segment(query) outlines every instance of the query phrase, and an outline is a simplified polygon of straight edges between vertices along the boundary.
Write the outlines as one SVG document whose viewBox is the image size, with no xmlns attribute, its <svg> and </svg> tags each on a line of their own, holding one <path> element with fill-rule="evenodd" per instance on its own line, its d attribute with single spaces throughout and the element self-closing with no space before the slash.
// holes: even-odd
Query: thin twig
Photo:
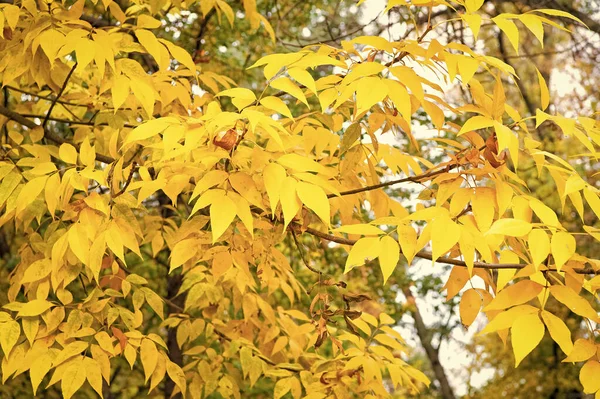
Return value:
<svg viewBox="0 0 600 399">
<path fill-rule="evenodd" d="M 130 184 L 135 171 L 137 170 L 137 162 L 133 161 L 131 165 L 131 169 L 127 179 L 124 185 L 121 190 L 112 196 L 112 199 L 114 199 L 125 193 L 125 192 L 127 188 Z"/>
<path fill-rule="evenodd" d="M 426 173 L 423 174 L 385 182 L 350 190 L 340 192 L 339 195 L 341 196 L 350 195 L 373 190 L 386 187 L 393 185 L 402 183 L 409 182 L 421 183 L 423 179 L 428 179 L 437 175 L 448 172 L 450 170 L 454 169 L 460 165 L 457 164 L 452 164 L 440 170 L 435 171 Z M 327 197 L 330 198 L 337 197 L 337 194 L 328 194 Z"/>
<path fill-rule="evenodd" d="M 323 273 L 311 266 L 310 266 L 308 261 L 305 257 L 304 253 L 299 242 L 298 241 L 295 231 L 292 229 L 290 229 L 292 236 L 297 247 L 301 258 L 304 264 L 310 271 L 319 275 L 320 277 Z"/>
<path fill-rule="evenodd" d="M 79 63 L 75 62 L 64 81 L 62 86 L 56 97 L 52 102 L 45 117 L 43 121 L 42 126 L 45 130 L 50 117 L 52 112 L 58 101 L 64 92 L 68 83 L 78 64 Z"/>
</svg>

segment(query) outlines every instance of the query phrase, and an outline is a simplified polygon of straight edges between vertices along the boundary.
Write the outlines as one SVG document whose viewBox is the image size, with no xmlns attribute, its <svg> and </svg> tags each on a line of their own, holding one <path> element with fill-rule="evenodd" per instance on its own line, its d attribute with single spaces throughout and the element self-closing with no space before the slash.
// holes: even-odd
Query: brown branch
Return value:
<svg viewBox="0 0 600 399">
<path fill-rule="evenodd" d="M 413 182 L 418 183 L 425 179 L 447 172 L 459 166 L 458 164 L 454 164 L 448 166 L 443 169 L 414 176 L 410 176 L 405 178 L 394 180 L 389 181 L 377 184 L 349 190 L 340 192 L 339 194 L 340 196 L 349 195 L 355 194 L 367 191 L 375 190 L 381 188 L 387 187 L 393 185 L 408 182 Z M 327 197 L 330 198 L 337 197 L 337 194 L 328 194 Z"/>
<path fill-rule="evenodd" d="M 120 191 L 113 195 L 112 194 L 112 199 L 116 198 L 125 193 L 127 188 L 130 184 L 135 171 L 137 170 L 137 164 L 134 160 L 131 165 L 131 169 L 127 179 L 124 184 Z"/>
<path fill-rule="evenodd" d="M 25 116 L 11 110 L 0 104 L 0 114 L 3 115 L 29 129 L 34 129 L 41 126 L 30 120 L 25 117 Z M 68 140 L 58 135 L 51 131 L 44 129 L 44 137 L 58 144 L 63 144 L 65 143 L 73 145 L 79 151 L 79 145 L 72 143 Z M 112 157 L 100 154 L 96 154 L 96 160 L 105 163 L 109 164 L 115 161 Z M 78 124 L 84 124 L 84 123 L 69 121 L 70 122 Z M 40 115 L 39 118 L 43 118 Z M 49 120 L 53 120 L 51 117 Z"/>
<path fill-rule="evenodd" d="M 199 54 L 202 48 L 202 38 L 203 38 L 205 34 L 210 20 L 216 12 L 216 7 L 210 10 L 202 20 L 199 31 L 197 38 L 196 36 L 196 40 L 195 49 L 196 55 L 200 55 Z"/>
<path fill-rule="evenodd" d="M 93 120 L 87 121 L 75 121 L 67 119 L 56 118 L 50 117 L 48 120 L 62 123 L 75 125 L 96 126 L 110 126 L 106 123 L 94 123 Z M 19 114 L 22 116 L 28 118 L 33 118 L 44 119 L 46 116 L 35 114 Z M 133 125 L 125 123 L 122 127 L 129 128 L 134 128 L 138 125 Z"/>
<path fill-rule="evenodd" d="M 358 241 L 340 237 L 338 237 L 324 233 L 309 227 L 304 229 L 306 232 L 320 238 L 333 242 L 345 245 L 353 245 Z M 474 268 L 493 270 L 506 269 L 522 269 L 528 266 L 527 264 L 508 263 L 504 264 L 494 264 L 482 262 L 474 262 Z M 436 262 L 449 264 L 459 266 L 467 267 L 467 265 L 464 261 L 447 257 L 439 257 Z M 600 270 L 597 271 L 592 269 L 582 268 L 573 268 L 572 271 L 579 274 L 600 274 Z M 424 259 L 433 260 L 433 256 L 431 252 L 420 250 L 414 256 Z M 558 269 L 548 269 L 549 272 L 558 272 Z"/>
<path fill-rule="evenodd" d="M 44 119 L 42 123 L 42 127 L 45 129 L 46 127 L 52 112 L 57 102 L 60 98 L 64 92 L 69 81 L 72 75 L 78 64 L 79 63 L 75 62 L 65 79 L 62 86 L 59 91 L 55 98 L 52 102 Z"/>
<path fill-rule="evenodd" d="M 63 105 L 67 105 L 77 107 L 82 107 L 87 108 L 88 106 L 84 104 L 73 103 L 68 101 L 61 100 L 57 98 L 53 98 L 49 96 L 45 96 L 38 94 L 25 90 L 12 86 L 5 86 L 8 90 L 14 91 L 40 99 L 43 99 L 49 101 L 55 101 L 60 104 Z"/>
<path fill-rule="evenodd" d="M 296 232 L 292 229 L 290 229 L 293 239 L 298 249 L 301 258 L 303 262 L 307 269 L 308 269 L 312 272 L 318 274 L 319 276 L 323 273 L 309 265 L 308 261 L 305 257 L 304 252 L 297 238 Z"/>
</svg>

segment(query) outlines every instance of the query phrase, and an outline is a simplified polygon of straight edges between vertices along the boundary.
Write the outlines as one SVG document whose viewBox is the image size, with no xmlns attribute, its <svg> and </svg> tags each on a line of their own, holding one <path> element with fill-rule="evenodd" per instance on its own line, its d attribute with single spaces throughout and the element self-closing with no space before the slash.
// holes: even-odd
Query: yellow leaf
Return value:
<svg viewBox="0 0 600 399">
<path fill-rule="evenodd" d="M 4 353 L 5 357 L 8 357 L 12 349 L 17 343 L 21 333 L 21 329 L 19 323 L 13 320 L 9 320 L 0 324 L 0 345 Z"/>
<path fill-rule="evenodd" d="M 394 104 L 395 108 L 399 111 L 403 118 L 407 123 L 410 123 L 412 113 L 411 98 L 407 90 L 403 85 L 398 82 L 391 80 L 387 79 L 384 81 L 388 86 L 388 95 Z"/>
<path fill-rule="evenodd" d="M 211 271 L 216 281 L 220 277 L 227 272 L 233 265 L 233 260 L 230 251 L 223 251 L 216 254 L 213 258 Z"/>
<path fill-rule="evenodd" d="M 554 16 L 558 16 L 568 18 L 576 21 L 585 26 L 586 26 L 582 20 L 565 11 L 554 9 L 535 9 L 534 12 L 544 13 L 545 14 Z"/>
<path fill-rule="evenodd" d="M 281 337 L 278 337 L 273 346 L 272 350 L 271 355 L 273 355 L 277 353 L 286 347 L 288 343 L 288 338 L 284 336 L 279 336 Z"/>
<path fill-rule="evenodd" d="M 46 185 L 44 187 L 44 198 L 46 201 L 46 205 L 51 215 L 54 216 L 54 214 L 58 205 L 59 197 L 60 192 L 55 188 L 60 186 L 60 173 L 55 173 L 50 175 L 46 181 Z"/>
<path fill-rule="evenodd" d="M 562 319 L 542 309 L 541 316 L 552 338 L 560 347 L 565 354 L 570 354 L 573 349 L 573 344 L 571 340 L 571 333 L 570 331 Z"/>
<path fill-rule="evenodd" d="M 554 227 L 560 227 L 560 222 L 559 222 L 555 212 L 549 207 L 543 203 L 539 200 L 532 198 L 529 203 L 530 208 L 531 208 L 543 223 L 549 226 Z"/>
<path fill-rule="evenodd" d="M 506 309 L 511 306 L 519 305 L 528 302 L 537 296 L 541 292 L 544 287 L 542 285 L 530 280 L 522 280 L 507 287 L 498 293 L 496 297 L 485 307 L 485 311 Z"/>
<path fill-rule="evenodd" d="M 68 240 L 69 246 L 72 251 L 77 257 L 81 262 L 87 265 L 89 261 L 90 244 L 88 239 L 87 232 L 85 226 L 80 223 L 76 223 L 72 225 L 68 232 Z"/>
<path fill-rule="evenodd" d="M 43 313 L 47 310 L 54 306 L 51 302 L 46 300 L 36 299 L 25 303 L 23 305 L 18 312 L 18 316 L 22 317 L 29 316 L 37 316 Z"/>
<path fill-rule="evenodd" d="M 407 87 L 411 90 L 411 94 L 415 97 L 420 101 L 424 101 L 424 92 L 421 81 L 422 81 L 421 77 L 417 74 L 413 68 L 406 66 L 396 66 L 388 69 L 396 77 Z"/>
<path fill-rule="evenodd" d="M 480 311 L 483 301 L 483 299 L 480 293 L 478 293 L 476 289 L 467 289 L 462 295 L 459 307 L 462 324 L 466 326 L 470 326 L 476 318 Z"/>
<path fill-rule="evenodd" d="M 466 268 L 462 267 L 453 267 L 447 280 L 445 284 L 442 289 L 447 291 L 446 300 L 448 301 L 458 294 L 459 292 L 465 285 L 470 279 L 469 275 Z"/>
<path fill-rule="evenodd" d="M 23 317 L 22 320 L 22 325 L 23 331 L 30 345 L 33 345 L 38 332 L 39 331 L 40 319 L 39 317 Z"/>
<path fill-rule="evenodd" d="M 459 136 L 465 133 L 472 131 L 490 127 L 494 125 L 494 121 L 492 119 L 482 116 L 475 116 L 471 118 L 463 125 L 458 134 Z"/>
<path fill-rule="evenodd" d="M 82 386 L 86 379 L 86 370 L 83 364 L 82 359 L 78 359 L 65 370 L 61 380 L 61 386 L 63 397 L 65 399 L 70 399 Z"/>
<path fill-rule="evenodd" d="M 229 175 L 227 172 L 220 170 L 212 170 L 208 172 L 197 182 L 193 192 L 190 198 L 190 202 L 199 195 L 203 193 L 207 190 L 222 183 L 227 179 Z"/>
<path fill-rule="evenodd" d="M 126 262 L 124 254 L 123 242 L 123 238 L 120 230 L 114 221 L 111 221 L 108 229 L 107 229 L 105 237 L 108 248 L 120 259 L 124 262 Z"/>
<path fill-rule="evenodd" d="M 498 278 L 496 284 L 498 292 L 503 289 L 509 281 L 511 281 L 517 271 L 514 269 L 504 269 L 502 270 L 498 270 Z M 505 249 L 500 252 L 500 263 L 514 263 L 516 264 L 521 263 L 519 257 L 513 252 L 509 250 Z"/>
<path fill-rule="evenodd" d="M 186 391 L 186 379 L 184 374 L 182 370 L 178 365 L 171 361 L 165 358 L 166 362 L 166 370 L 168 375 L 171 379 L 177 386 L 184 395 Z"/>
<path fill-rule="evenodd" d="M 345 265 L 344 273 L 347 273 L 355 267 L 362 265 L 368 260 L 372 260 L 378 257 L 381 251 L 381 243 L 378 237 L 365 237 L 358 240 L 352 247 L 348 255 Z"/>
<path fill-rule="evenodd" d="M 287 70 L 288 73 L 293 79 L 307 88 L 316 95 L 317 93 L 317 88 L 315 82 L 313 78 L 309 72 L 301 68 L 296 68 L 294 67 Z"/>
<path fill-rule="evenodd" d="M 96 153 L 94 147 L 91 146 L 88 135 L 86 136 L 81 144 L 79 157 L 82 163 L 87 166 L 94 166 L 95 164 Z"/>
<path fill-rule="evenodd" d="M 585 361 L 589 359 L 596 354 L 596 344 L 587 339 L 580 338 L 576 340 L 570 352 L 567 352 L 569 356 L 562 361 L 565 362 L 578 362 Z"/>
<path fill-rule="evenodd" d="M 493 221 L 495 212 L 495 193 L 493 190 L 486 188 L 477 188 L 471 197 L 471 203 L 474 216 L 478 227 L 481 232 L 487 231 L 490 227 Z"/>
<path fill-rule="evenodd" d="M 165 117 L 163 118 L 153 119 L 146 122 L 138 126 L 129 133 L 124 141 L 124 145 L 131 143 L 131 142 L 144 140 L 152 137 L 164 131 L 168 127 L 174 124 L 178 123 L 177 119 L 172 117 Z"/>
<path fill-rule="evenodd" d="M 600 363 L 596 360 L 591 359 L 587 361 L 581 369 L 580 372 L 579 379 L 584 389 L 584 393 L 594 393 L 600 390 L 600 378 L 597 377 L 600 376 Z"/>
<path fill-rule="evenodd" d="M 402 253 L 407 260 L 408 264 L 411 264 L 415 254 L 416 254 L 417 234 L 415 230 L 412 226 L 408 225 L 398 225 L 397 230 L 399 243 L 402 249 Z"/>
<path fill-rule="evenodd" d="M 55 356 L 52 352 L 45 351 L 41 356 L 36 357 L 34 364 L 31 365 L 30 370 L 30 378 L 33 390 L 33 394 L 36 394 L 37 389 L 45 376 L 51 369 L 53 360 Z"/>
<path fill-rule="evenodd" d="M 196 239 L 190 238 L 192 239 L 185 239 L 178 242 L 173 248 L 171 252 L 170 268 L 169 273 L 170 273 L 175 269 L 182 265 L 188 260 L 192 258 L 196 253 L 198 249 L 198 243 Z"/>
<path fill-rule="evenodd" d="M 284 217 L 284 230 L 294 218 L 301 207 L 301 203 L 297 196 L 296 189 L 297 184 L 298 184 L 297 180 L 291 177 L 286 177 L 282 182 L 279 194 L 280 196 L 280 200 Z"/>
<path fill-rule="evenodd" d="M 72 145 L 65 143 L 60 146 L 59 151 L 59 157 L 65 162 L 69 164 L 76 164 L 77 162 L 77 158 L 78 154 L 76 149 Z"/>
<path fill-rule="evenodd" d="M 145 287 L 141 289 L 144 294 L 146 301 L 153 311 L 158 315 L 160 319 L 164 319 L 164 303 L 161 297 L 153 291 Z"/>
<path fill-rule="evenodd" d="M 292 386 L 292 383 L 293 377 L 289 377 L 287 378 L 283 378 L 281 379 L 275 384 L 273 396 L 274 399 L 279 399 L 284 396 L 287 392 L 289 392 Z"/>
<path fill-rule="evenodd" d="M 204 208 L 210 205 L 214 202 L 218 201 L 225 196 L 225 191 L 221 189 L 212 189 L 203 193 L 198 199 L 195 204 L 190 215 L 191 216 L 199 210 Z"/>
<path fill-rule="evenodd" d="M 538 69 L 536 67 L 535 71 L 537 72 L 538 76 L 538 80 L 540 87 L 540 94 L 542 99 L 541 101 L 542 107 L 542 111 L 543 111 L 547 108 L 550 103 L 550 93 L 548 90 L 548 86 L 546 85 L 546 81 Z"/>
<path fill-rule="evenodd" d="M 431 237 L 432 257 L 434 261 L 447 252 L 457 243 L 461 235 L 461 230 L 460 226 L 447 216 L 436 217 L 430 224 L 431 226 Z"/>
<path fill-rule="evenodd" d="M 473 33 L 475 40 L 477 40 L 481 25 L 482 19 L 481 15 L 477 14 L 462 14 L 461 17 L 467 24 Z"/>
<path fill-rule="evenodd" d="M 58 52 L 65 44 L 65 37 L 62 33 L 57 30 L 53 29 L 48 29 L 41 33 L 38 38 L 40 45 L 50 61 L 50 65 L 52 66 L 57 56 Z"/>
<path fill-rule="evenodd" d="M 480 62 L 479 60 L 472 57 L 467 56 L 463 56 L 458 59 L 457 65 L 462 79 L 462 82 L 465 86 L 469 83 L 479 68 Z"/>
<path fill-rule="evenodd" d="M 531 231 L 532 227 L 531 224 L 520 219 L 504 218 L 506 219 L 500 219 L 495 221 L 487 232 L 483 234 L 486 235 L 496 234 L 515 237 L 519 237 L 527 235 Z"/>
<path fill-rule="evenodd" d="M 260 104 L 267 108 L 275 111 L 293 120 L 293 116 L 290 111 L 286 104 L 280 98 L 273 96 L 268 96 L 260 99 Z"/>
<path fill-rule="evenodd" d="M 252 237 L 255 237 L 253 232 L 254 228 L 254 224 L 252 214 L 250 208 L 250 204 L 242 197 L 233 192 L 229 192 L 228 196 L 234 203 L 236 207 L 236 213 L 238 217 L 242 222 Z"/>
<path fill-rule="evenodd" d="M 52 264 L 50 260 L 45 258 L 36 261 L 29 265 L 25 271 L 21 280 L 21 284 L 33 282 L 40 280 L 44 278 L 49 275 L 52 270 Z"/>
<path fill-rule="evenodd" d="M 126 100 L 130 93 L 130 80 L 124 75 L 117 75 L 114 77 L 113 84 L 111 90 L 111 95 L 114 109 L 113 112 L 116 113 Z"/>
<path fill-rule="evenodd" d="M 574 237 L 570 233 L 564 232 L 557 232 L 552 236 L 551 243 L 551 249 L 556 265 L 557 269 L 560 270 L 565 263 L 575 254 L 576 248 L 576 242 Z"/>
<path fill-rule="evenodd" d="M 543 24 L 540 18 L 533 14 L 527 13 L 518 16 L 519 20 L 531 31 L 540 43 L 541 47 L 544 48 L 544 29 Z M 545 109 L 546 107 L 541 108 Z"/>
<path fill-rule="evenodd" d="M 17 26 L 19 18 L 20 11 L 19 7 L 12 4 L 5 4 L 4 8 L 2 10 L 3 13 L 7 23 L 9 27 L 13 30 L 15 30 Z"/>
<path fill-rule="evenodd" d="M 40 176 L 29 181 L 25 185 L 21 190 L 16 200 L 16 213 L 19 214 L 26 208 L 36 200 L 36 199 L 43 190 L 46 182 L 49 176 Z"/>
<path fill-rule="evenodd" d="M 154 105 L 156 98 L 154 89 L 147 83 L 143 80 L 136 78 L 130 80 L 130 86 L 136 98 L 146 113 L 149 118 L 153 115 Z"/>
<path fill-rule="evenodd" d="M 263 170 L 263 177 L 265 186 L 269 200 L 272 215 L 274 216 L 276 208 L 280 198 L 280 191 L 282 188 L 283 182 L 286 177 L 286 172 L 284 168 L 278 164 L 273 163 L 269 163 Z"/>
<path fill-rule="evenodd" d="M 160 67 L 162 70 L 164 65 L 161 55 L 161 48 L 162 46 L 153 33 L 144 29 L 136 29 L 135 34 L 140 43 L 155 60 Z M 168 66 L 168 59 L 167 64 Z"/>
<path fill-rule="evenodd" d="M 399 259 L 400 255 L 400 248 L 397 242 L 391 237 L 387 235 L 381 238 L 380 247 L 379 264 L 383 275 L 384 285 L 395 269 L 398 264 Z"/>
<path fill-rule="evenodd" d="M 149 339 L 143 339 L 140 348 L 140 357 L 144 371 L 145 375 L 145 382 L 147 382 L 151 376 L 155 369 L 158 361 L 158 351 L 154 342 Z"/>
<path fill-rule="evenodd" d="M 515 357 L 515 367 L 517 367 L 520 363 L 540 342 L 544 335 L 545 328 L 537 313 L 524 315 L 516 319 L 511 328 L 511 337 L 513 350 Z"/>
<path fill-rule="evenodd" d="M 540 264 L 544 263 L 550 252 L 550 240 L 547 233 L 541 229 L 533 229 L 529 234 L 528 238 L 528 242 L 533 262 L 537 270 Z"/>
<path fill-rule="evenodd" d="M 388 335 L 384 334 L 379 334 L 374 337 L 374 341 L 375 340 L 393 349 L 399 350 L 403 350 L 404 349 L 402 345 L 395 339 Z"/>
<path fill-rule="evenodd" d="M 251 90 L 244 88 L 232 88 L 220 92 L 215 95 L 218 96 L 226 96 L 232 98 L 232 103 L 240 110 L 255 102 L 256 100 L 256 95 Z"/>
<path fill-rule="evenodd" d="M 228 197 L 225 196 L 218 200 L 212 203 L 210 209 L 210 215 L 212 235 L 212 239 L 213 245 L 227 229 L 237 214 L 237 208 L 234 202 Z"/>
<path fill-rule="evenodd" d="M 557 300 L 565 305 L 573 312 L 583 317 L 589 318 L 590 320 L 598 322 L 600 319 L 597 312 L 595 311 L 587 300 L 580 296 L 570 287 L 558 285 L 554 285 L 550 287 L 550 292 L 554 297 Z"/>
<path fill-rule="evenodd" d="M 309 105 L 304 94 L 302 90 L 292 82 L 289 78 L 285 77 L 281 77 L 274 80 L 270 83 L 270 86 L 278 90 L 282 91 L 291 95 L 299 100 L 307 106 Z"/>
<path fill-rule="evenodd" d="M 317 162 L 307 157 L 298 154 L 292 153 L 281 156 L 276 161 L 281 165 L 290 169 L 300 172 L 306 172 L 308 171 L 321 173 L 325 175 L 330 175 L 329 170 Z"/>
<path fill-rule="evenodd" d="M 505 33 L 514 49 L 517 54 L 519 53 L 519 31 L 514 22 L 507 18 L 502 15 L 495 17 L 491 20 Z"/>
<path fill-rule="evenodd" d="M 195 73 L 196 71 L 196 65 L 193 60 L 190 54 L 184 49 L 178 46 L 167 40 L 159 39 L 159 42 L 165 45 L 173 58 L 177 60 L 180 63 L 191 71 Z"/>
<path fill-rule="evenodd" d="M 371 109 L 371 107 L 380 102 L 388 95 L 388 87 L 384 81 L 379 77 L 366 77 L 359 80 L 356 90 L 356 114 L 359 115 Z"/>
<path fill-rule="evenodd" d="M 314 211 L 328 227 L 330 223 L 330 208 L 329 201 L 326 194 L 322 188 L 316 185 L 304 182 L 298 182 L 296 186 L 296 192 L 301 201 L 310 209 Z"/>
<path fill-rule="evenodd" d="M 96 52 L 96 48 L 93 42 L 84 38 L 80 38 L 76 40 L 75 51 L 77 60 L 77 64 L 76 71 L 78 72 L 82 70 L 91 63 L 94 58 Z"/>
<path fill-rule="evenodd" d="M 512 308 L 506 311 L 501 312 L 494 317 L 478 335 L 483 335 L 492 332 L 500 331 L 505 330 L 511 327 L 516 319 L 524 315 L 533 314 L 537 314 L 540 310 L 530 305 L 521 305 Z"/>
<path fill-rule="evenodd" d="M 233 10 L 225 1 L 221 0 L 216 0 L 216 4 L 219 8 L 225 15 L 230 25 L 233 27 L 234 21 L 235 16 Z"/>
<path fill-rule="evenodd" d="M 137 21 L 136 23 L 137 27 L 142 28 L 155 29 L 160 27 L 162 23 L 158 20 L 150 16 L 145 14 L 142 14 L 138 16 Z"/>
<path fill-rule="evenodd" d="M 468 12 L 472 13 L 480 9 L 484 2 L 484 0 L 465 0 L 465 6 L 468 11 Z"/>
<path fill-rule="evenodd" d="M 600 220 L 600 199 L 598 195 L 591 190 L 587 188 L 583 188 L 583 193 L 587 203 L 595 214 Z"/>
<path fill-rule="evenodd" d="M 102 399 L 103 396 L 102 391 L 102 373 L 100 364 L 95 360 L 86 356 L 83 360 L 83 366 L 85 369 L 86 374 L 86 378 L 90 385 Z"/>
</svg>

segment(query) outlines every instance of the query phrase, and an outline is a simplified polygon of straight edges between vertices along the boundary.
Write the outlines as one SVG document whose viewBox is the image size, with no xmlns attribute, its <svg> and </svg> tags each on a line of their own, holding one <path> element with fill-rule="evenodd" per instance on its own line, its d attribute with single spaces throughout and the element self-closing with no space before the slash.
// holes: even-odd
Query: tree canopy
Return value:
<svg viewBox="0 0 600 399">
<path fill-rule="evenodd" d="M 548 336 L 560 349 L 562 362 L 571 363 L 585 392 L 600 398 L 597 292 L 600 287 L 600 190 L 597 185 L 600 123 L 594 110 L 554 107 L 547 83 L 553 67 L 529 63 L 517 69 L 510 61 L 536 38 L 542 48 L 549 32 L 572 32 L 595 22 L 577 10 L 492 7 L 483 0 L 389 0 L 380 11 L 399 18 L 406 30 L 400 35 L 384 34 L 391 24 L 366 33 L 359 14 L 370 2 L 329 1 L 303 2 L 120 0 L 85 1 L 1 0 L 0 7 L 1 152 L 0 157 L 0 276 L 0 337 L 2 383 L 26 382 L 12 393 L 28 396 L 47 392 L 48 397 L 211 397 L 372 398 L 416 394 L 431 382 L 407 357 L 411 350 L 397 329 L 396 295 L 412 298 L 410 269 L 451 266 L 445 285 L 446 300 L 457 300 L 461 323 L 468 328 L 482 312 L 489 321 L 479 334 L 493 333 L 512 348 L 516 367 Z M 571 330 L 576 325 L 586 332 L 573 340 Z M 541 183 L 551 188 L 546 196 L 537 191 Z M 499 39 L 496 48 L 487 45 L 489 37 Z M 452 26 L 453 36 L 436 33 Z"/>
</svg>

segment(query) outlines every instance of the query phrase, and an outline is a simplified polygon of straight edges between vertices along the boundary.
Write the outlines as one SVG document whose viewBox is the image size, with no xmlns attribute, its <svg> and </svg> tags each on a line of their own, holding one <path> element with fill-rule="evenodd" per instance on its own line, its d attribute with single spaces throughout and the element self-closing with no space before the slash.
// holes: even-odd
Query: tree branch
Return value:
<svg viewBox="0 0 600 399">
<path fill-rule="evenodd" d="M 78 64 L 79 63 L 75 62 L 65 79 L 62 86 L 57 94 L 55 99 L 53 100 L 43 121 L 42 126 L 45 130 L 46 127 L 52 112 L 58 101 L 64 92 L 69 81 Z"/>
<path fill-rule="evenodd" d="M 338 237 L 324 233 L 314 229 L 307 227 L 304 231 L 317 237 L 333 242 L 345 245 L 353 245 L 358 241 L 340 237 Z M 474 262 L 474 268 L 493 270 L 506 269 L 522 269 L 528 266 L 527 264 L 518 264 L 514 263 L 500 264 L 494 264 L 482 262 Z M 447 257 L 439 257 L 435 262 L 449 264 L 459 266 L 467 267 L 467 265 L 464 261 Z M 592 269 L 582 268 L 572 268 L 573 271 L 579 274 L 600 274 L 600 270 L 597 271 Z M 433 260 L 433 256 L 431 252 L 421 250 L 416 253 L 415 257 L 429 260 Z M 558 272 L 558 270 L 549 268 L 545 271 L 552 272 Z M 296 225 L 290 228 L 298 227 Z"/>
<path fill-rule="evenodd" d="M 349 190 L 340 192 L 340 196 L 350 195 L 373 190 L 386 187 L 397 184 L 408 182 L 413 182 L 418 183 L 425 179 L 447 172 L 459 166 L 458 164 L 452 164 L 440 170 L 426 173 L 419 175 L 406 177 L 401 179 L 393 180 L 377 184 Z M 328 194 L 327 197 L 329 198 L 338 197 L 334 194 Z"/>
<path fill-rule="evenodd" d="M 0 104 L 0 114 L 1 114 L 14 121 L 29 129 L 34 129 L 38 127 L 43 127 L 28 119 L 24 116 L 7 108 Z M 79 151 L 79 145 L 75 144 L 64 138 L 44 128 L 44 137 L 58 144 L 62 144 L 66 143 L 72 145 Z M 100 154 L 96 154 L 96 160 L 105 163 L 109 164 L 115 161 L 112 157 Z M 68 121 L 74 124 L 86 124 L 81 122 Z M 50 121 L 55 119 L 49 118 Z"/>
</svg>

